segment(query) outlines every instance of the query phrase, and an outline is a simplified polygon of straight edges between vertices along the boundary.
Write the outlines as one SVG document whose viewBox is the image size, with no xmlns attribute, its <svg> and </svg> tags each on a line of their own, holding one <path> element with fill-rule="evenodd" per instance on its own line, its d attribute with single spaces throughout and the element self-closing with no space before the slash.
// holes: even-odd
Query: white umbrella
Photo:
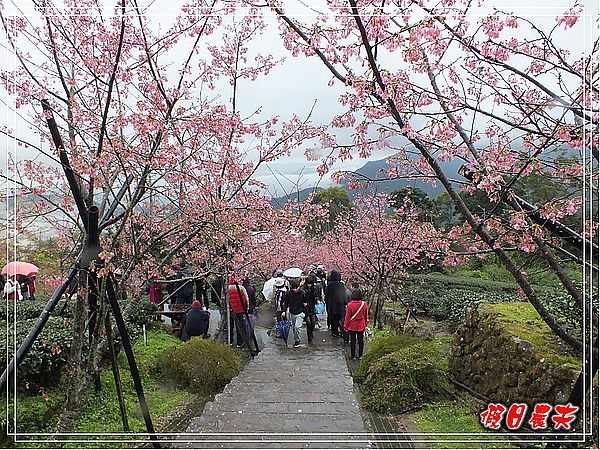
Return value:
<svg viewBox="0 0 600 450">
<path fill-rule="evenodd" d="M 302 274 L 303 273 L 302 269 L 298 268 L 289 268 L 284 272 L 284 276 L 288 278 L 299 278 Z"/>
<path fill-rule="evenodd" d="M 267 280 L 264 285 L 262 291 L 262 293 L 266 300 L 270 302 L 273 300 L 273 288 L 275 284 L 276 278 L 272 278 L 268 280 Z"/>
</svg>

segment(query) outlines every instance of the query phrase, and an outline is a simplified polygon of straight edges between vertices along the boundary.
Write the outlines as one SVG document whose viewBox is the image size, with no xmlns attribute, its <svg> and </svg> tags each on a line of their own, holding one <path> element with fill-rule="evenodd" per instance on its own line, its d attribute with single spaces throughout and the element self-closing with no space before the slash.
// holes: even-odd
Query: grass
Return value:
<svg viewBox="0 0 600 450">
<path fill-rule="evenodd" d="M 141 338 L 136 341 L 133 347 L 143 386 L 145 398 L 148 404 L 152 420 L 156 424 L 160 418 L 172 413 L 176 408 L 190 393 L 185 390 L 166 385 L 157 369 L 158 358 L 163 351 L 180 346 L 182 342 L 163 329 L 151 329 L 148 333 L 148 345 L 146 346 Z M 109 365 L 101 374 L 102 389 L 98 392 L 91 390 L 85 407 L 81 416 L 77 422 L 73 432 L 90 433 L 107 433 L 122 432 L 123 428 L 113 375 Z M 17 424 L 19 431 L 28 433 L 41 432 L 50 433 L 54 431 L 64 401 L 64 385 L 46 390 L 42 395 L 28 395 L 20 392 L 17 397 Z M 125 355 L 121 352 L 118 361 L 130 432 L 134 433 L 147 432 Z M 129 444 L 108 443 L 93 445 L 106 448 L 127 447 Z M 46 448 L 44 443 L 29 443 L 20 446 Z M 70 444 L 66 447 L 81 447 L 82 444 Z"/>
<path fill-rule="evenodd" d="M 162 330 L 150 330 L 148 334 L 148 346 L 144 345 L 141 339 L 134 345 L 134 350 L 138 367 L 142 380 L 145 398 L 153 419 L 163 416 L 171 411 L 188 395 L 187 391 L 174 389 L 165 385 L 157 369 L 158 358 L 162 351 L 180 346 L 183 342 Z M 85 409 L 74 431 L 79 432 L 109 432 L 122 431 L 122 424 L 113 375 L 109 369 L 101 374 L 102 384 L 102 389 L 99 393 L 92 391 Z M 121 353 L 119 357 L 119 366 L 130 431 L 135 432 L 146 432 L 145 426 L 125 355 Z"/>
<path fill-rule="evenodd" d="M 447 401 L 442 403 L 425 405 L 421 410 L 413 414 L 412 417 L 424 433 L 428 433 L 427 438 L 431 440 L 441 440 L 445 441 L 458 440 L 464 441 L 473 440 L 478 440 L 486 442 L 443 442 L 431 443 L 432 448 L 517 448 L 500 436 L 496 436 L 482 427 L 477 413 L 473 412 L 470 407 L 457 401 Z M 432 433 L 480 433 L 484 436 L 463 436 L 457 435 L 433 436 Z"/>
<path fill-rule="evenodd" d="M 529 342 L 535 347 L 536 351 L 556 364 L 565 364 L 574 369 L 581 370 L 581 361 L 574 357 L 569 355 L 566 347 L 555 333 L 550 329 L 530 303 L 524 302 L 500 303 L 490 305 L 491 310 L 499 314 L 498 318 L 507 332 L 525 341 Z"/>
</svg>

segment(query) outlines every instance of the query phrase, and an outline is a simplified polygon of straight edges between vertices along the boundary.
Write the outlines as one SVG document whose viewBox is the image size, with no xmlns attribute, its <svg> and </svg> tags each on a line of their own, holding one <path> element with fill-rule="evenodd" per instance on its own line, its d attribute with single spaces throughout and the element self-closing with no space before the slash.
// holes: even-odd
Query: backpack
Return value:
<svg viewBox="0 0 600 450">
<path fill-rule="evenodd" d="M 275 303 L 276 311 L 280 312 L 281 311 L 285 311 L 287 308 L 287 290 L 284 286 L 284 288 L 277 288 L 275 292 L 273 297 Z"/>
</svg>

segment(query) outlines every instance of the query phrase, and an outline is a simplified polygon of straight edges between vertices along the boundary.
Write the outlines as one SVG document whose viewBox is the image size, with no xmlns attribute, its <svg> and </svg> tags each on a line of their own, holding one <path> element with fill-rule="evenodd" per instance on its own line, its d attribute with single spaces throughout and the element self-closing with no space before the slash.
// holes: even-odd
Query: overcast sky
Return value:
<svg viewBox="0 0 600 450">
<path fill-rule="evenodd" d="M 262 106 L 263 116 L 279 115 L 283 121 L 289 118 L 295 113 L 302 117 L 306 116 L 313 107 L 312 124 L 325 124 L 342 111 L 338 103 L 338 98 L 345 88 L 336 82 L 331 88 L 327 85 L 332 77 L 317 58 L 292 57 L 283 47 L 275 27 L 271 27 L 255 44 L 261 52 L 266 50 L 277 58 L 285 58 L 284 62 L 273 69 L 267 77 L 262 77 L 253 82 L 243 81 L 240 87 L 238 103 L 242 113 L 253 111 Z M 295 183 L 301 188 L 317 185 L 325 186 L 331 183 L 328 176 L 321 180 L 315 171 L 318 162 L 305 160 L 303 148 L 298 148 L 291 157 L 261 167 L 257 174 L 258 179 L 268 184 L 270 193 L 276 196 L 290 190 Z M 575 2 L 563 0 L 541 1 L 528 1 L 525 7 L 521 1 L 493 1 L 493 6 L 505 10 L 513 10 L 522 15 L 528 15 L 534 21 L 552 21 L 556 14 L 572 6 Z M 183 2 L 176 2 L 168 0 L 160 0 L 153 3 L 152 9 L 155 22 L 166 28 Z M 10 100 L 3 91 L 3 101 L 9 104 L 0 117 L 4 124 L 16 125 L 22 137 L 27 135 L 26 126 L 16 117 L 10 106 Z M 307 7 L 296 7 L 295 0 L 285 0 L 286 10 L 300 20 L 308 20 Z M 333 169 L 354 170 L 365 164 L 365 160 L 356 159 L 342 163 L 337 163 Z M 586 7 L 586 13 L 595 18 L 598 13 L 598 1 L 582 2 Z M 381 159 L 391 155 L 390 151 L 384 151 L 373 155 L 371 159 Z M 580 48 L 584 40 L 582 35 L 582 42 L 560 43 L 566 47 Z M 30 156 L 20 147 L 17 154 L 21 158 Z M 9 150 L 12 145 L 3 138 L 0 142 Z M 4 166 L 6 161 L 6 152 L 2 151 L 0 155 Z M 323 3 L 312 0 L 306 3 L 315 6 Z M 587 25 L 598 26 L 593 21 L 589 20 Z M 106 5 L 113 5 L 114 1 L 107 1 Z M 253 145 L 249 141 L 248 149 Z"/>
</svg>

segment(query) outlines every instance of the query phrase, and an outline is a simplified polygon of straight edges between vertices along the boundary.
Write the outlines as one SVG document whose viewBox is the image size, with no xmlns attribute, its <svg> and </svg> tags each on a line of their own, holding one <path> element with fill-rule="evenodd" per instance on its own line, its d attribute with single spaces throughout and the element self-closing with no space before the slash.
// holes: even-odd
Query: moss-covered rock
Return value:
<svg viewBox="0 0 600 450">
<path fill-rule="evenodd" d="M 545 402 L 554 403 L 564 400 L 570 391 L 582 365 L 544 322 L 529 303 L 522 302 L 500 303 L 491 305 L 485 302 L 478 302 L 471 307 L 467 314 L 466 319 L 455 335 L 450 354 L 449 371 L 454 378 L 493 400 L 506 403 L 523 401 L 531 403 Z"/>
</svg>

